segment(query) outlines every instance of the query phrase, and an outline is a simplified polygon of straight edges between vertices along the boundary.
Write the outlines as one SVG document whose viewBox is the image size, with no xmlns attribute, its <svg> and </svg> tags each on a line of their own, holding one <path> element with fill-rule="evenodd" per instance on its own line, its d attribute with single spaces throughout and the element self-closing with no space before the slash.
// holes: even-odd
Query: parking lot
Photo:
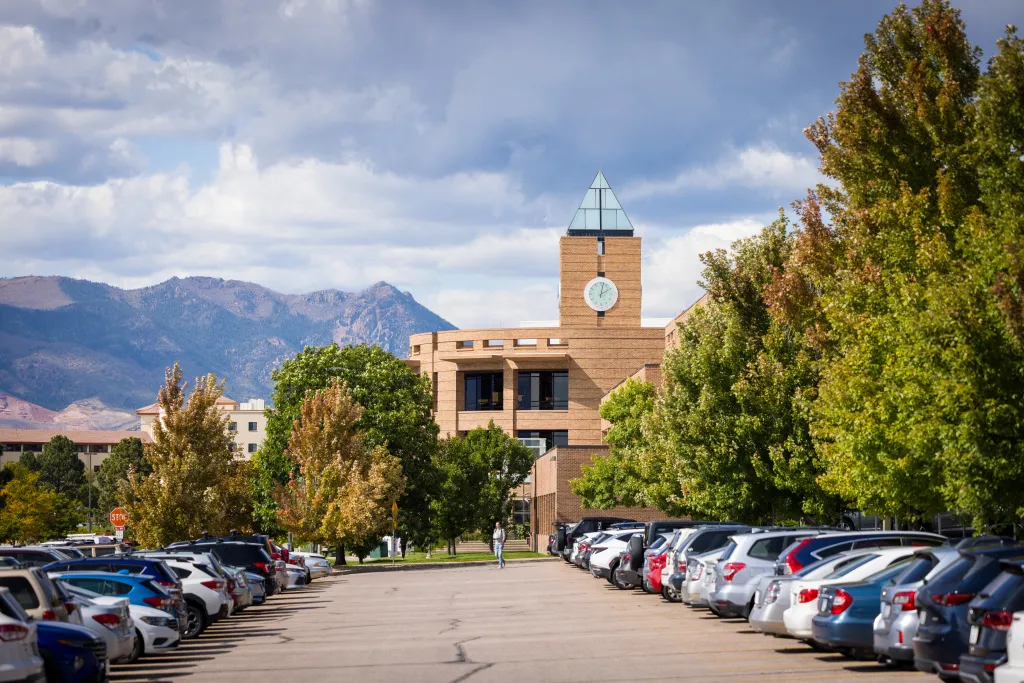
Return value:
<svg viewBox="0 0 1024 683">
<path fill-rule="evenodd" d="M 132 667 L 114 667 L 113 681 L 178 680 L 189 678 L 199 681 L 251 681 L 254 674 L 272 678 L 287 675 L 336 681 L 508 682 L 513 681 L 763 681 L 768 675 L 779 681 L 933 681 L 923 674 L 886 670 L 870 662 L 855 662 L 836 655 L 815 652 L 793 641 L 775 640 L 753 633 L 744 621 L 718 619 L 644 593 L 618 590 L 556 560 L 540 562 L 512 563 L 503 571 L 493 567 L 462 567 L 439 570 L 371 573 L 330 577 L 295 593 L 272 597 L 266 606 L 254 608 L 172 653 Z"/>
</svg>

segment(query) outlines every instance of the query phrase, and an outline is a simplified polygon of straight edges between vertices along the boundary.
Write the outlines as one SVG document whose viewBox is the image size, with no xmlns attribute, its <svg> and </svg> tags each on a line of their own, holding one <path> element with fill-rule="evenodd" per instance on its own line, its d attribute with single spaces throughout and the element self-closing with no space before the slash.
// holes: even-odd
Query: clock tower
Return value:
<svg viewBox="0 0 1024 683">
<path fill-rule="evenodd" d="M 602 172 L 598 172 L 574 217 L 565 236 L 560 239 L 560 276 L 559 311 L 561 327 L 641 327 L 641 238 L 633 236 L 633 227 Z"/>
</svg>

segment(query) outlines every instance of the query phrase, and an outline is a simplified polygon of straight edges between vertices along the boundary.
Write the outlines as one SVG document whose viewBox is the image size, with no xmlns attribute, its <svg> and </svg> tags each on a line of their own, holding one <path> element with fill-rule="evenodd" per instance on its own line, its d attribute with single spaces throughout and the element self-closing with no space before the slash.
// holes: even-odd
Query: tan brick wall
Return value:
<svg viewBox="0 0 1024 683">
<path fill-rule="evenodd" d="M 598 255 L 598 237 L 573 237 L 565 236 L 560 239 L 560 326 L 565 327 L 594 326 L 599 327 L 639 327 L 641 323 L 641 237 L 605 237 L 605 255 Z M 615 283 L 619 294 L 617 303 L 600 318 L 587 304 L 583 296 L 583 291 L 586 284 L 600 273 Z"/>
</svg>

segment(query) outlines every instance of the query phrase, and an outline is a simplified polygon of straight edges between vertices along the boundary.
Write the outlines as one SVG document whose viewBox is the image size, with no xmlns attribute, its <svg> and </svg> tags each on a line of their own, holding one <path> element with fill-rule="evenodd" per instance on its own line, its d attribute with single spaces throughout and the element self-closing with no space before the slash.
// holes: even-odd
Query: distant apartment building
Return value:
<svg viewBox="0 0 1024 683">
<path fill-rule="evenodd" d="M 139 438 L 144 444 L 152 441 L 150 434 L 138 431 L 42 429 L 0 429 L 0 465 L 18 461 L 24 452 L 41 453 L 44 445 L 57 435 L 63 435 L 74 443 L 80 459 L 86 466 L 94 472 L 98 471 L 101 464 L 109 455 L 113 446 L 125 438 Z"/>
<path fill-rule="evenodd" d="M 258 451 L 266 437 L 265 399 L 253 399 L 240 403 L 222 395 L 216 403 L 218 409 L 227 413 L 229 418 L 227 429 L 233 438 L 232 451 L 240 454 L 247 459 Z M 159 405 L 155 403 L 135 410 L 140 419 L 140 430 L 152 439 L 154 422 L 160 415 Z"/>
<path fill-rule="evenodd" d="M 585 515 L 617 515 L 642 520 L 664 516 L 654 508 L 620 508 L 604 511 L 583 509 L 568 484 L 594 456 L 608 453 L 603 438 L 609 426 L 599 415 L 600 405 L 616 387 L 632 376 L 661 385 L 660 365 L 666 349 L 679 346 L 678 325 L 707 300 L 706 295 L 673 319 L 651 320 L 641 319 L 641 241 L 604 176 L 599 172 L 560 242 L 559 321 L 522 323 L 522 327 L 444 331 L 411 335 L 408 366 L 432 381 L 435 397 L 434 416 L 442 434 L 464 434 L 491 421 L 534 450 L 538 458 L 529 482 L 516 493 L 514 522 L 531 524 L 535 544 L 552 531 L 552 523 L 571 521 Z"/>
</svg>

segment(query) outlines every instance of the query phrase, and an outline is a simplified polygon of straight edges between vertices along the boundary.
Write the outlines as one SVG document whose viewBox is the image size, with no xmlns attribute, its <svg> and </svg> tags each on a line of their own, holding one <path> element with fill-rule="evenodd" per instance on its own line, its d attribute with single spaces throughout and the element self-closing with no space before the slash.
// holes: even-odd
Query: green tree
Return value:
<svg viewBox="0 0 1024 683">
<path fill-rule="evenodd" d="M 266 530 L 276 524 L 276 504 L 272 495 L 277 486 L 285 483 L 295 468 L 285 454 L 289 437 L 307 391 L 327 388 L 334 378 L 343 382 L 354 400 L 364 409 L 357 427 L 369 447 L 381 446 L 399 459 L 407 484 L 399 503 L 399 530 L 406 543 L 422 544 L 430 534 L 429 498 L 434 485 L 431 459 L 437 440 L 438 428 L 432 417 L 433 395 L 428 378 L 418 376 L 401 360 L 377 346 L 362 345 L 343 347 L 332 344 L 324 347 L 307 347 L 274 372 L 273 410 L 268 411 L 267 439 L 256 463 L 254 490 L 256 509 L 261 512 L 256 523 Z"/>
<path fill-rule="evenodd" d="M 26 543 L 44 541 L 63 537 L 77 526 L 81 513 L 76 501 L 53 491 L 41 484 L 41 475 L 19 464 L 8 464 L 4 469 L 6 473 L 0 479 L 6 481 L 0 491 L 0 496 L 4 503 L 0 511 L 0 541 Z"/>
<path fill-rule="evenodd" d="M 87 483 L 85 475 L 85 466 L 78 456 L 74 442 L 62 435 L 56 435 L 43 447 L 42 454 L 23 453 L 18 462 L 28 469 L 39 473 L 39 483 L 50 490 L 63 495 L 76 498 Z"/>
<path fill-rule="evenodd" d="M 195 386 L 187 398 L 180 367 L 176 364 L 166 372 L 166 381 L 157 395 L 162 417 L 153 423 L 153 443 L 144 445 L 145 459 L 151 464 L 152 472 L 148 477 L 131 467 L 130 477 L 119 486 L 118 495 L 124 502 L 130 525 L 140 543 L 150 547 L 196 537 L 204 531 L 217 535 L 227 534 L 232 528 L 245 529 L 251 525 L 251 510 L 248 463 L 235 457 L 229 448 L 231 440 L 227 430 L 228 416 L 217 408 L 216 402 L 223 394 L 223 384 L 211 374 L 196 380 Z"/>
<path fill-rule="evenodd" d="M 449 554 L 454 554 L 457 538 L 477 526 L 480 514 L 480 493 L 486 486 L 490 472 L 489 467 L 490 463 L 470 447 L 467 439 L 459 436 L 452 436 L 440 440 L 432 458 L 438 484 L 430 503 L 431 521 L 437 537 L 447 540 Z"/>
<path fill-rule="evenodd" d="M 489 529 L 497 522 L 507 523 L 512 514 L 512 492 L 524 483 L 530 473 L 534 460 L 533 450 L 524 446 L 491 421 L 486 428 L 478 428 L 468 431 L 465 437 L 466 446 L 474 459 L 482 463 L 488 474 L 479 495 L 478 523 L 481 528 Z"/>
<path fill-rule="evenodd" d="M 109 457 L 101 464 L 96 477 L 96 484 L 98 491 L 97 506 L 101 515 L 108 513 L 116 507 L 128 503 L 120 497 L 120 482 L 127 481 L 132 471 L 142 479 L 152 474 L 152 467 L 146 458 L 142 441 L 138 438 L 131 437 L 123 439 L 112 447 Z"/>
</svg>

